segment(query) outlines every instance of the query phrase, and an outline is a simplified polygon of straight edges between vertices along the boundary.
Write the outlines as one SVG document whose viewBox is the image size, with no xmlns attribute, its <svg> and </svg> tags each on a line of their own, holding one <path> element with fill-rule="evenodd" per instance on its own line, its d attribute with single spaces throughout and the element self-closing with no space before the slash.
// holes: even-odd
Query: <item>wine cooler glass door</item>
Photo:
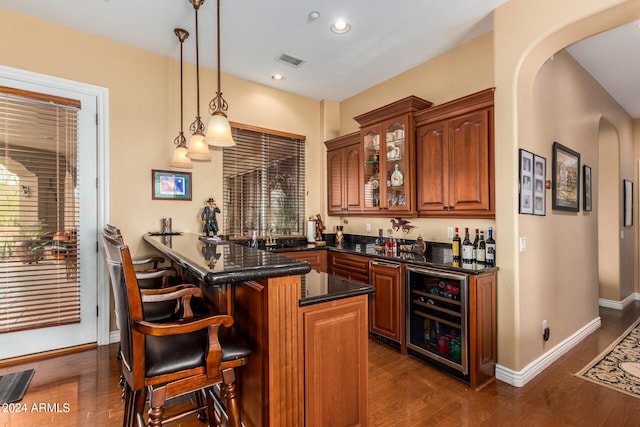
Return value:
<svg viewBox="0 0 640 427">
<path fill-rule="evenodd" d="M 407 320 L 406 339 L 408 348 L 461 372 L 464 376 L 468 374 L 468 323 L 467 318 L 468 276 L 464 274 L 458 274 L 432 269 L 426 269 L 407 267 Z"/>
</svg>

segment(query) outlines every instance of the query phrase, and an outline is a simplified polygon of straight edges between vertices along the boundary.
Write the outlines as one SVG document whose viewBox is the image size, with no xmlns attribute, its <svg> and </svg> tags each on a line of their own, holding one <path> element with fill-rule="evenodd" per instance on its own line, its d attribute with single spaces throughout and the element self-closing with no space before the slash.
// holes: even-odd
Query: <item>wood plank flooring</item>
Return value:
<svg viewBox="0 0 640 427">
<path fill-rule="evenodd" d="M 622 312 L 609 309 L 601 309 L 602 327 L 522 388 L 513 387 L 499 381 L 479 391 L 470 390 L 465 384 L 411 357 L 403 357 L 395 350 L 372 340 L 369 344 L 369 426 L 376 426 L 581 426 L 640 426 L 640 400 L 575 377 L 575 373 L 600 353 L 632 323 L 640 316 L 640 300 Z M 119 368 L 116 358 L 117 344 L 3 368 L 0 374 L 34 368 L 36 372 L 24 400 L 14 410 L 26 410 L 22 412 L 0 412 L 0 427 L 12 427 L 50 425 L 70 427 L 75 426 L 121 426 L 123 405 L 118 384 Z M 176 426 L 203 426 L 197 420 L 190 419 Z"/>
</svg>

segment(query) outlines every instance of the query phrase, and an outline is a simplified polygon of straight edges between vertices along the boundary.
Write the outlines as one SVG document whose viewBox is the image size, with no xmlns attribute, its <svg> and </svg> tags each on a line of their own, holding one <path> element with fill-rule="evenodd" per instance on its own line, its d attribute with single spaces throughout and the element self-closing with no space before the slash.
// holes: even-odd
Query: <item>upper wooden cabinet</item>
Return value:
<svg viewBox="0 0 640 427">
<path fill-rule="evenodd" d="M 430 217 L 495 218 L 494 161 L 493 88 L 416 113 L 417 189 L 417 216 Z"/>
<path fill-rule="evenodd" d="M 363 163 L 362 158 L 362 146 L 359 131 L 324 142 L 327 148 L 328 214 L 338 215 L 348 213 L 359 213 L 361 209 L 361 188 Z"/>
<path fill-rule="evenodd" d="M 361 212 L 370 215 L 381 215 L 390 216 L 411 214 L 415 212 L 415 129 L 413 116 L 415 112 L 429 107 L 431 102 L 411 96 L 354 118 L 360 125 L 360 133 L 362 140 L 362 159 L 363 163 L 361 189 Z"/>
</svg>

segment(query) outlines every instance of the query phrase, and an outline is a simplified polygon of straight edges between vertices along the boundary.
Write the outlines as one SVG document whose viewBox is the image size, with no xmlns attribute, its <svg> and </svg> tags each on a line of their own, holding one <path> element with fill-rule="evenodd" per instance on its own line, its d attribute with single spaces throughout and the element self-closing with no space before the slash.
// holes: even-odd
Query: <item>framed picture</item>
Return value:
<svg viewBox="0 0 640 427">
<path fill-rule="evenodd" d="M 519 151 L 520 155 L 519 194 L 520 192 L 519 209 L 519 213 L 524 214 L 533 214 L 533 160 L 534 156 L 531 152 L 521 149 Z"/>
<path fill-rule="evenodd" d="M 534 185 L 533 205 L 534 215 L 546 215 L 546 196 L 545 192 L 546 186 L 546 158 L 534 154 L 534 172 L 533 179 Z"/>
<path fill-rule="evenodd" d="M 623 180 L 624 192 L 624 225 L 625 227 L 633 225 L 633 182 L 628 180 Z"/>
<path fill-rule="evenodd" d="M 578 212 L 580 208 L 579 202 L 580 172 L 580 154 L 555 141 L 553 145 L 552 174 L 552 209 Z"/>
<path fill-rule="evenodd" d="M 591 167 L 587 165 L 583 165 L 583 211 L 592 211 L 592 193 L 591 186 L 592 182 L 591 173 Z"/>
<path fill-rule="evenodd" d="M 152 200 L 192 200 L 191 172 L 180 172 L 161 170 L 152 170 Z"/>
</svg>

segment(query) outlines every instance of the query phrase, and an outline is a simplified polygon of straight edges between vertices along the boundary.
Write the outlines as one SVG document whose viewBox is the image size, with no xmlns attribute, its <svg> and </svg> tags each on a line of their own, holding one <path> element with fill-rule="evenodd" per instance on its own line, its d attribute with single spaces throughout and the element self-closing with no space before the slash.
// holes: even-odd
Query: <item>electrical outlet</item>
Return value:
<svg viewBox="0 0 640 427">
<path fill-rule="evenodd" d="M 449 238 L 453 238 L 454 236 L 454 227 L 448 227 L 447 232 L 448 239 Z"/>
<path fill-rule="evenodd" d="M 366 232 L 370 232 L 371 230 L 371 225 L 370 223 L 366 223 Z"/>
<path fill-rule="evenodd" d="M 542 325 L 543 340 L 546 341 L 550 340 L 549 339 L 550 334 L 550 330 L 548 326 L 547 320 L 543 320 Z"/>
</svg>

